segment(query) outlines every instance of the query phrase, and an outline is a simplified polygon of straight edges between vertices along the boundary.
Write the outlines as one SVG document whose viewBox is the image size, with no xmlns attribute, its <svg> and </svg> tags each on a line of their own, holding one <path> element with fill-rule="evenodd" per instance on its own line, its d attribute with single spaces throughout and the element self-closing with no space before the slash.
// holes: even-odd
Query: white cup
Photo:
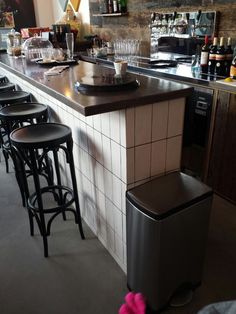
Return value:
<svg viewBox="0 0 236 314">
<path fill-rule="evenodd" d="M 127 61 L 123 60 L 118 60 L 114 62 L 114 66 L 116 74 L 117 75 L 125 75 L 127 70 Z"/>
</svg>

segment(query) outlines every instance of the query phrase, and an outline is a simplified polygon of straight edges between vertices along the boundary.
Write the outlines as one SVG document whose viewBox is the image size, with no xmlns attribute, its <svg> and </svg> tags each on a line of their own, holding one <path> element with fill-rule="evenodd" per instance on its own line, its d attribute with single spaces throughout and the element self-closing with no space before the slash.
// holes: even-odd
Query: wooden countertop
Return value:
<svg viewBox="0 0 236 314">
<path fill-rule="evenodd" d="M 24 59 L 15 59 L 5 54 L 0 54 L 0 66 L 32 84 L 36 87 L 69 106 L 86 116 L 123 109 L 135 105 L 141 105 L 189 96 L 193 89 L 187 85 L 173 82 L 163 79 L 158 79 L 146 77 L 137 74 L 131 74 L 140 82 L 140 86 L 136 90 L 131 90 L 111 92 L 100 92 L 93 95 L 85 95 L 78 92 L 74 86 L 75 82 L 80 78 L 88 74 L 93 75 L 114 74 L 114 70 L 103 67 L 103 66 L 80 61 L 78 65 L 71 66 L 61 74 L 56 76 L 45 76 L 44 73 L 49 69 L 33 63 L 29 63 Z"/>
</svg>

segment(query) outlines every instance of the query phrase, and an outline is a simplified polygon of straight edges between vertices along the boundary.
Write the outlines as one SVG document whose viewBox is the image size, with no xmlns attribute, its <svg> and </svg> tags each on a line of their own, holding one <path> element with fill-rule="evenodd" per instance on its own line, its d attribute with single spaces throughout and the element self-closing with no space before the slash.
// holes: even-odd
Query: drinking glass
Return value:
<svg viewBox="0 0 236 314">
<path fill-rule="evenodd" d="M 66 38 L 67 52 L 68 58 L 69 60 L 73 60 L 74 46 L 74 34 L 72 33 L 66 33 Z"/>
</svg>

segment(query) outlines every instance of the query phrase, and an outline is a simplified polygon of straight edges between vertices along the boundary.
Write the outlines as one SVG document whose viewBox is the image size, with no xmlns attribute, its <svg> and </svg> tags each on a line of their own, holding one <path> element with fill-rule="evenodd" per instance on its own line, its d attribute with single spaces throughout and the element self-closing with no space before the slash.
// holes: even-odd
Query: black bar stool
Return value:
<svg viewBox="0 0 236 314">
<path fill-rule="evenodd" d="M 4 133 L 2 133 L 2 150 L 6 165 L 6 172 L 9 173 L 9 164 L 8 162 L 9 156 L 12 156 L 11 152 L 10 137 L 10 133 L 15 129 L 21 127 L 26 124 L 33 124 L 45 122 L 48 120 L 48 108 L 46 105 L 38 103 L 23 103 L 19 104 L 15 104 L 4 107 L 0 110 L 0 120 L 2 124 L 2 129 L 4 129 Z M 23 206 L 25 206 L 25 195 L 21 175 L 19 171 L 15 171 L 16 178 L 21 192 Z M 50 162 L 47 159 L 48 167 Z"/>
<path fill-rule="evenodd" d="M 23 91 L 7 91 L 0 93 L 0 108 L 2 105 L 2 107 L 7 105 L 16 103 L 29 102 L 31 99 L 31 94 L 27 92 Z"/>
<path fill-rule="evenodd" d="M 8 81 L 7 77 L 5 76 L 0 75 L 0 83 L 3 83 Z"/>
<path fill-rule="evenodd" d="M 5 92 L 11 90 L 15 90 L 15 84 L 8 82 L 1 82 L 0 85 L 0 93 Z"/>
<path fill-rule="evenodd" d="M 0 137 L 1 139 L 1 144 L 2 150 L 6 165 L 6 172 L 9 173 L 9 166 L 8 161 L 10 153 L 9 136 L 11 131 L 15 129 L 23 126 L 23 123 L 28 123 L 30 124 L 42 122 L 46 122 L 48 117 L 48 112 L 47 114 L 48 107 L 42 104 L 36 103 L 24 103 L 20 104 L 16 104 L 4 107 L 0 111 L 1 133 Z"/>
<path fill-rule="evenodd" d="M 66 125 L 55 123 L 41 123 L 20 128 L 13 131 L 10 135 L 10 137 L 14 153 L 14 160 L 18 161 L 24 178 L 25 190 L 27 194 L 27 207 L 29 215 L 30 227 L 31 235 L 34 235 L 34 218 L 38 225 L 40 233 L 43 237 L 44 251 L 44 256 L 48 257 L 48 245 L 47 238 L 50 234 L 51 224 L 55 217 L 68 211 L 72 212 L 75 217 L 75 222 L 78 223 L 81 236 L 84 239 L 80 210 L 73 156 L 73 143 L 71 129 Z M 42 165 L 43 160 L 47 154 L 52 154 L 56 176 L 56 182 L 51 186 L 42 186 L 39 175 Z M 62 184 L 58 154 L 61 152 L 65 153 L 66 161 L 69 166 L 72 184 L 72 188 L 67 187 Z M 30 165 L 34 181 L 35 192 L 30 195 L 28 187 L 27 177 L 25 173 L 25 163 L 31 164 Z M 49 194 L 53 196 L 54 207 L 46 205 Z M 51 215 L 46 222 L 45 215 Z M 70 207 L 75 202 L 75 209 Z"/>
<path fill-rule="evenodd" d="M 31 94 L 23 91 L 8 90 L 0 93 L 0 108 L 1 108 L 8 105 L 16 103 L 29 102 L 31 99 Z M 3 143 L 3 137 L 5 134 L 4 126 L 3 128 L 1 121 L 0 123 L 0 147 L 2 147 Z M 6 79 L 6 77 L 3 78 Z M 1 76 L 0 78 L 1 80 Z"/>
</svg>

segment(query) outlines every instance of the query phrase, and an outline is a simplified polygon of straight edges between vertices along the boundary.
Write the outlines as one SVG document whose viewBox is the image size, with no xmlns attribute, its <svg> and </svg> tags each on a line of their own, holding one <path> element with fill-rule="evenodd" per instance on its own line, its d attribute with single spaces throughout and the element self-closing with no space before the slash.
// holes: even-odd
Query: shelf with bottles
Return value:
<svg viewBox="0 0 236 314">
<path fill-rule="evenodd" d="M 97 17 L 95 16 L 110 17 L 116 17 L 128 15 L 128 12 L 123 12 L 125 13 L 103 13 L 93 14 L 93 16 Z"/>
</svg>

